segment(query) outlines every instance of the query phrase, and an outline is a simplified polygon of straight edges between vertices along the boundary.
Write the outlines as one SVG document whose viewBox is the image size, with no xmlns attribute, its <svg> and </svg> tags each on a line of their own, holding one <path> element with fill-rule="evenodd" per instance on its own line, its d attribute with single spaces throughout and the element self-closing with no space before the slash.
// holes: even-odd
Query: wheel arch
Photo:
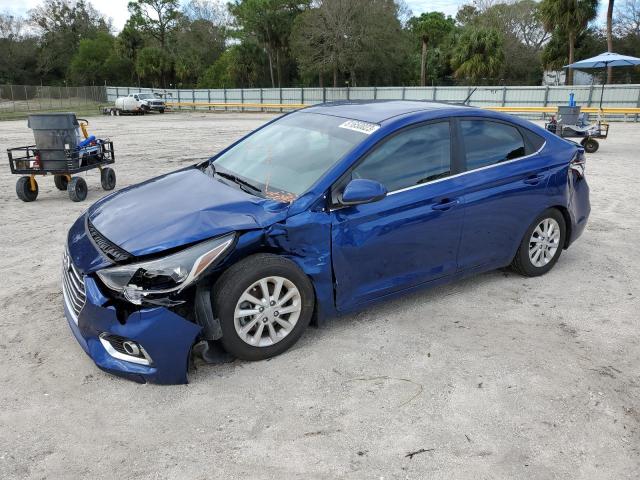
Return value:
<svg viewBox="0 0 640 480">
<path fill-rule="evenodd" d="M 564 242 L 563 249 L 567 249 L 570 243 L 570 239 L 572 238 L 572 220 L 570 214 L 568 210 L 565 206 L 559 205 L 555 205 L 550 207 L 550 208 L 558 210 L 562 215 L 564 219 L 565 223 L 565 237 Z"/>
</svg>

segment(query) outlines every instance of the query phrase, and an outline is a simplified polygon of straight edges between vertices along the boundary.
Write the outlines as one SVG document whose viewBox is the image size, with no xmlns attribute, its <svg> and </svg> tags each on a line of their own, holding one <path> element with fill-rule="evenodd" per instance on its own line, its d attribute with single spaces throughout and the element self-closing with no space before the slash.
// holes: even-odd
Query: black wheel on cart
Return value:
<svg viewBox="0 0 640 480">
<path fill-rule="evenodd" d="M 592 138 L 588 137 L 581 142 L 585 150 L 585 152 L 590 153 L 595 153 L 599 148 L 599 143 L 598 141 Z"/>
<path fill-rule="evenodd" d="M 112 168 L 106 167 L 101 170 L 101 184 L 103 189 L 108 191 L 114 189 L 116 185 L 116 176 L 115 172 Z"/>
<path fill-rule="evenodd" d="M 66 191 L 69 181 L 67 175 L 55 175 L 54 178 L 54 183 L 57 189 L 62 191 Z"/>
<path fill-rule="evenodd" d="M 31 202 L 36 200 L 39 191 L 37 182 L 33 179 L 33 186 L 36 188 L 32 190 L 31 185 L 31 178 L 28 176 L 23 176 L 18 179 L 16 186 L 16 191 L 18 198 L 25 202 Z"/>
<path fill-rule="evenodd" d="M 67 187 L 67 191 L 71 200 L 75 202 L 79 202 L 85 200 L 88 192 L 88 188 L 85 180 L 81 177 L 73 177 L 69 182 Z"/>
</svg>

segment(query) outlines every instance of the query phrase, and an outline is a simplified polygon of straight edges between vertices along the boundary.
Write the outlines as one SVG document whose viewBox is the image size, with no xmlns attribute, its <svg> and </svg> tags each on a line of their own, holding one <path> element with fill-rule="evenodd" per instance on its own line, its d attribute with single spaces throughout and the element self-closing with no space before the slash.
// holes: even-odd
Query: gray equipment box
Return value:
<svg viewBox="0 0 640 480">
<path fill-rule="evenodd" d="M 36 148 L 39 153 L 43 170 L 64 170 L 70 168 L 78 168 L 79 155 L 69 155 L 70 151 L 75 153 L 78 145 L 78 132 L 79 124 L 74 112 L 61 113 L 31 114 L 28 118 L 28 127 L 32 129 L 35 137 Z"/>
<path fill-rule="evenodd" d="M 580 113 L 581 107 L 579 106 L 571 107 L 573 106 L 558 106 L 558 122 L 564 125 L 577 125 Z"/>
</svg>

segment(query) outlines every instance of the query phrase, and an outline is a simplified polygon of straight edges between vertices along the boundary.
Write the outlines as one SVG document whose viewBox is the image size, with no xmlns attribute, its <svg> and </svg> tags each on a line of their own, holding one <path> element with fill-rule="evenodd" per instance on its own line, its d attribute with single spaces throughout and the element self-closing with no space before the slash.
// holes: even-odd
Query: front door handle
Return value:
<svg viewBox="0 0 640 480">
<path fill-rule="evenodd" d="M 530 185 L 536 185 L 540 183 L 544 178 L 544 175 L 538 175 L 532 175 L 523 180 L 524 183 Z"/>
<path fill-rule="evenodd" d="M 450 200 L 447 199 L 440 202 L 432 206 L 432 210 L 444 211 L 448 210 L 453 207 L 459 204 L 459 200 L 456 199 Z"/>
</svg>

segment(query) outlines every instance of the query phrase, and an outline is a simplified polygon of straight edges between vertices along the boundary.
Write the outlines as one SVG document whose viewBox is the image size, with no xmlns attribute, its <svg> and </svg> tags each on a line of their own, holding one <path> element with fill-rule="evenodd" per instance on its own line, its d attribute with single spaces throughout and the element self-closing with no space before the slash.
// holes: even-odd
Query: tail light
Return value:
<svg viewBox="0 0 640 480">
<path fill-rule="evenodd" d="M 570 163 L 570 169 L 575 172 L 579 179 L 585 177 L 586 163 L 586 158 L 584 150 L 580 148 L 576 153 Z"/>
</svg>

